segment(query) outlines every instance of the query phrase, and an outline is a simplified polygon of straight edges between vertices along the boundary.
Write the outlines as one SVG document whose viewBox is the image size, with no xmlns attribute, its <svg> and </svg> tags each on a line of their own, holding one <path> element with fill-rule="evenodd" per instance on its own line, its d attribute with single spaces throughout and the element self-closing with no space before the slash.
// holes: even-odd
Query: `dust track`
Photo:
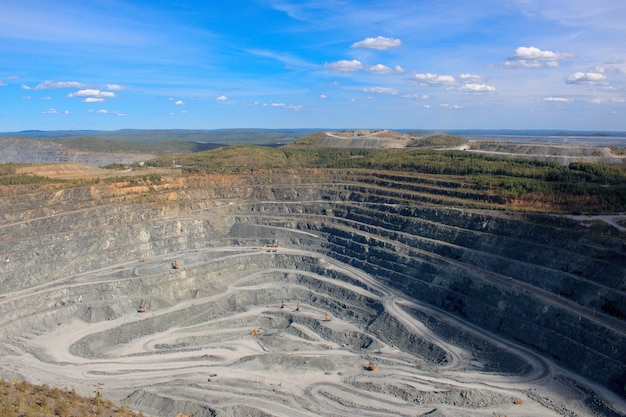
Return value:
<svg viewBox="0 0 626 417">
<path fill-rule="evenodd" d="M 588 415 L 572 401 L 577 392 L 560 377 L 569 375 L 546 360 L 495 335 L 465 324 L 446 313 L 389 289 L 364 272 L 316 252 L 294 247 L 224 246 L 190 250 L 133 262 L 126 262 L 63 277 L 49 283 L 6 295 L 0 302 L 0 309 L 25 308 L 41 297 L 55 300 L 62 291 L 68 301 L 36 313 L 31 332 L 18 335 L 19 321 L 1 323 L 7 336 L 1 345 L 0 368 L 36 382 L 71 387 L 88 394 L 100 383 L 105 395 L 152 415 L 174 415 L 179 412 L 198 415 L 349 416 L 413 416 L 417 415 L 450 416 L 531 416 Z M 418 314 L 431 317 L 466 336 L 466 343 L 439 334 L 419 319 Z M 168 301 L 159 297 L 164 286 L 177 295 Z M 180 261 L 182 268 L 172 269 L 173 258 Z M 140 303 L 146 303 L 147 312 L 137 312 Z M 144 293 L 140 297 L 135 293 L 140 283 Z M 366 369 L 374 361 L 378 371 Z M 533 394 L 537 388 L 550 396 Z"/>
</svg>

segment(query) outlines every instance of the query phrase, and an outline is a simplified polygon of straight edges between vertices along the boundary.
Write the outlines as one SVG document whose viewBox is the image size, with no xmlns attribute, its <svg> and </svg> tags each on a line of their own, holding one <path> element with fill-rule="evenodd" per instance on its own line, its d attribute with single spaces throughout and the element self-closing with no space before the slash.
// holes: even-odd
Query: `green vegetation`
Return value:
<svg viewBox="0 0 626 417">
<path fill-rule="evenodd" d="M 226 147 L 212 151 L 178 156 L 177 161 L 187 172 L 236 173 L 258 169 L 296 169 L 300 168 L 361 169 L 402 172 L 450 177 L 450 181 L 459 181 L 458 177 L 462 177 L 463 181 L 494 195 L 502 197 L 510 204 L 514 203 L 527 209 L 533 206 L 546 210 L 562 212 L 590 213 L 626 211 L 626 169 L 620 166 L 604 164 L 572 163 L 566 166 L 553 162 L 525 159 L 511 159 L 460 151 L 439 151 L 431 149 L 372 149 L 288 146 L 278 148 L 264 148 L 249 146 Z M 155 166 L 168 166 L 172 161 L 167 158 L 158 158 L 148 163 Z M 315 143 L 316 135 L 305 139 L 311 143 Z"/>
<path fill-rule="evenodd" d="M 470 143 L 466 139 L 456 136 L 439 134 L 430 136 L 415 138 L 409 143 L 408 147 L 457 147 Z"/>
<path fill-rule="evenodd" d="M 0 164 L 0 185 L 13 185 L 46 184 L 63 182 L 60 180 L 53 180 L 46 177 L 29 174 L 18 173 L 18 169 L 28 165 L 24 164 L 18 164 L 10 163 L 8 164 Z"/>
<path fill-rule="evenodd" d="M 201 143 L 179 140 L 171 140 L 155 142 L 140 142 L 124 140 L 114 140 L 91 136 L 77 136 L 77 137 L 54 139 L 54 141 L 73 149 L 85 151 L 117 153 L 144 153 L 158 155 L 169 155 L 179 153 L 185 153 L 198 152 L 216 148 L 224 145 L 212 143 Z"/>
<path fill-rule="evenodd" d="M 0 380 L 0 417 L 38 417 L 59 416 L 64 417 L 71 416 L 80 417 L 84 416 L 121 417 L 140 417 L 144 414 L 130 411 L 126 405 L 116 406 L 110 401 L 103 398 L 100 393 L 101 385 L 95 385 L 94 397 L 87 398 L 80 396 L 73 390 L 54 388 L 45 385 L 39 386 L 28 383 L 22 380 L 12 382 L 10 381 Z"/>
</svg>

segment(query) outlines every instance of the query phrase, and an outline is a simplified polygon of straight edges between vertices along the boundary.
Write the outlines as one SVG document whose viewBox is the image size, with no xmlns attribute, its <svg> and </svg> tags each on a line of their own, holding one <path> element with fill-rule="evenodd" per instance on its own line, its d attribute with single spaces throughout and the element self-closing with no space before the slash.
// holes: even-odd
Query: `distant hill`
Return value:
<svg viewBox="0 0 626 417">
<path fill-rule="evenodd" d="M 53 139 L 83 137 L 93 137 L 118 141 L 147 142 L 151 143 L 169 141 L 180 141 L 206 143 L 233 144 L 283 145 L 304 136 L 321 131 L 321 129 L 231 129 L 197 130 L 175 129 L 166 130 L 150 129 L 125 129 L 113 131 L 87 130 L 65 130 L 51 131 L 29 130 L 17 132 L 8 132 L 0 133 L 0 137 L 47 139 Z"/>
<path fill-rule="evenodd" d="M 89 165 L 98 166 L 104 166 L 115 163 L 128 164 L 147 160 L 157 156 L 153 153 L 147 152 L 132 152 L 126 151 L 108 152 L 74 149 L 54 141 L 48 140 L 20 138 L 0 138 L 0 146 L 2 150 L 0 153 L 0 163 L 47 163 L 70 162 L 82 162 Z"/>
<path fill-rule="evenodd" d="M 381 149 L 404 148 L 427 147 L 436 147 L 440 148 L 459 147 L 465 145 L 468 141 L 460 137 L 429 132 L 411 132 L 407 133 L 383 129 L 384 130 L 369 130 L 361 129 L 359 130 L 348 130 L 333 132 L 320 132 L 298 139 L 292 143 L 292 146 L 316 146 L 342 148 L 368 148 Z"/>
</svg>

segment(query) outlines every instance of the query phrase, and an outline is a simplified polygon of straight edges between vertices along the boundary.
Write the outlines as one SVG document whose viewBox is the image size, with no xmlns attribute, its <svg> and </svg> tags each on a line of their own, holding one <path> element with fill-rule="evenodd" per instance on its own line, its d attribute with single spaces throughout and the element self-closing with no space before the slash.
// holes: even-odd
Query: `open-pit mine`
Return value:
<svg viewBox="0 0 626 417">
<path fill-rule="evenodd" d="M 152 183 L 124 179 L 71 184 L 3 186 L 0 196 L 0 375 L 5 379 L 22 378 L 34 383 L 70 388 L 91 396 L 95 386 L 108 398 L 149 415 L 230 416 L 509 416 L 620 416 L 626 414 L 626 237 L 620 217 L 571 217 L 496 209 L 471 189 L 417 174 L 352 169 L 250 170 L 237 173 L 182 174 L 172 169 Z"/>
</svg>

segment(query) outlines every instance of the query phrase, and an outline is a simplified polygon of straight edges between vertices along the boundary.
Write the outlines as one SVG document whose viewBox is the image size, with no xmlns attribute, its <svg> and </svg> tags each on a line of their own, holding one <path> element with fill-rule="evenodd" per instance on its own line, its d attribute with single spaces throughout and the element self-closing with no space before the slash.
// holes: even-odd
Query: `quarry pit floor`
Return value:
<svg viewBox="0 0 626 417">
<path fill-rule="evenodd" d="M 0 304 L 37 297 L 56 299 L 58 290 L 85 295 L 91 287 L 105 288 L 140 283 L 146 295 L 140 300 L 134 295 L 125 300 L 85 296 L 79 303 L 89 304 L 92 320 L 82 320 L 62 308 L 50 309 L 35 332 L 24 328 L 24 334 L 4 340 L 0 362 L 2 374 L 19 376 L 38 383 L 71 388 L 90 396 L 97 390 L 107 397 L 149 415 L 288 416 L 294 417 L 331 416 L 532 416 L 592 415 L 582 399 L 575 377 L 544 358 L 507 340 L 461 321 L 447 313 L 388 289 L 364 272 L 316 252 L 297 247 L 233 246 L 223 245 L 196 249 L 128 262 L 112 263 L 109 267 L 61 277 L 42 285 L 4 295 Z M 149 291 L 152 276 L 182 286 L 203 268 L 226 285 L 221 289 L 201 289 L 168 303 Z M 420 319 L 423 315 L 456 330 L 463 337 L 442 336 Z M 511 373 L 496 364 L 510 356 L 523 364 L 521 373 Z M 599 386 L 596 390 L 618 410 L 624 402 Z M 315 271 L 299 268 L 302 258 L 315 263 Z M 390 318 L 383 323 L 367 322 L 369 316 Z M 249 266 L 243 269 L 214 267 L 223 264 Z M 473 344 L 475 340 L 483 340 L 488 352 Z"/>
</svg>

